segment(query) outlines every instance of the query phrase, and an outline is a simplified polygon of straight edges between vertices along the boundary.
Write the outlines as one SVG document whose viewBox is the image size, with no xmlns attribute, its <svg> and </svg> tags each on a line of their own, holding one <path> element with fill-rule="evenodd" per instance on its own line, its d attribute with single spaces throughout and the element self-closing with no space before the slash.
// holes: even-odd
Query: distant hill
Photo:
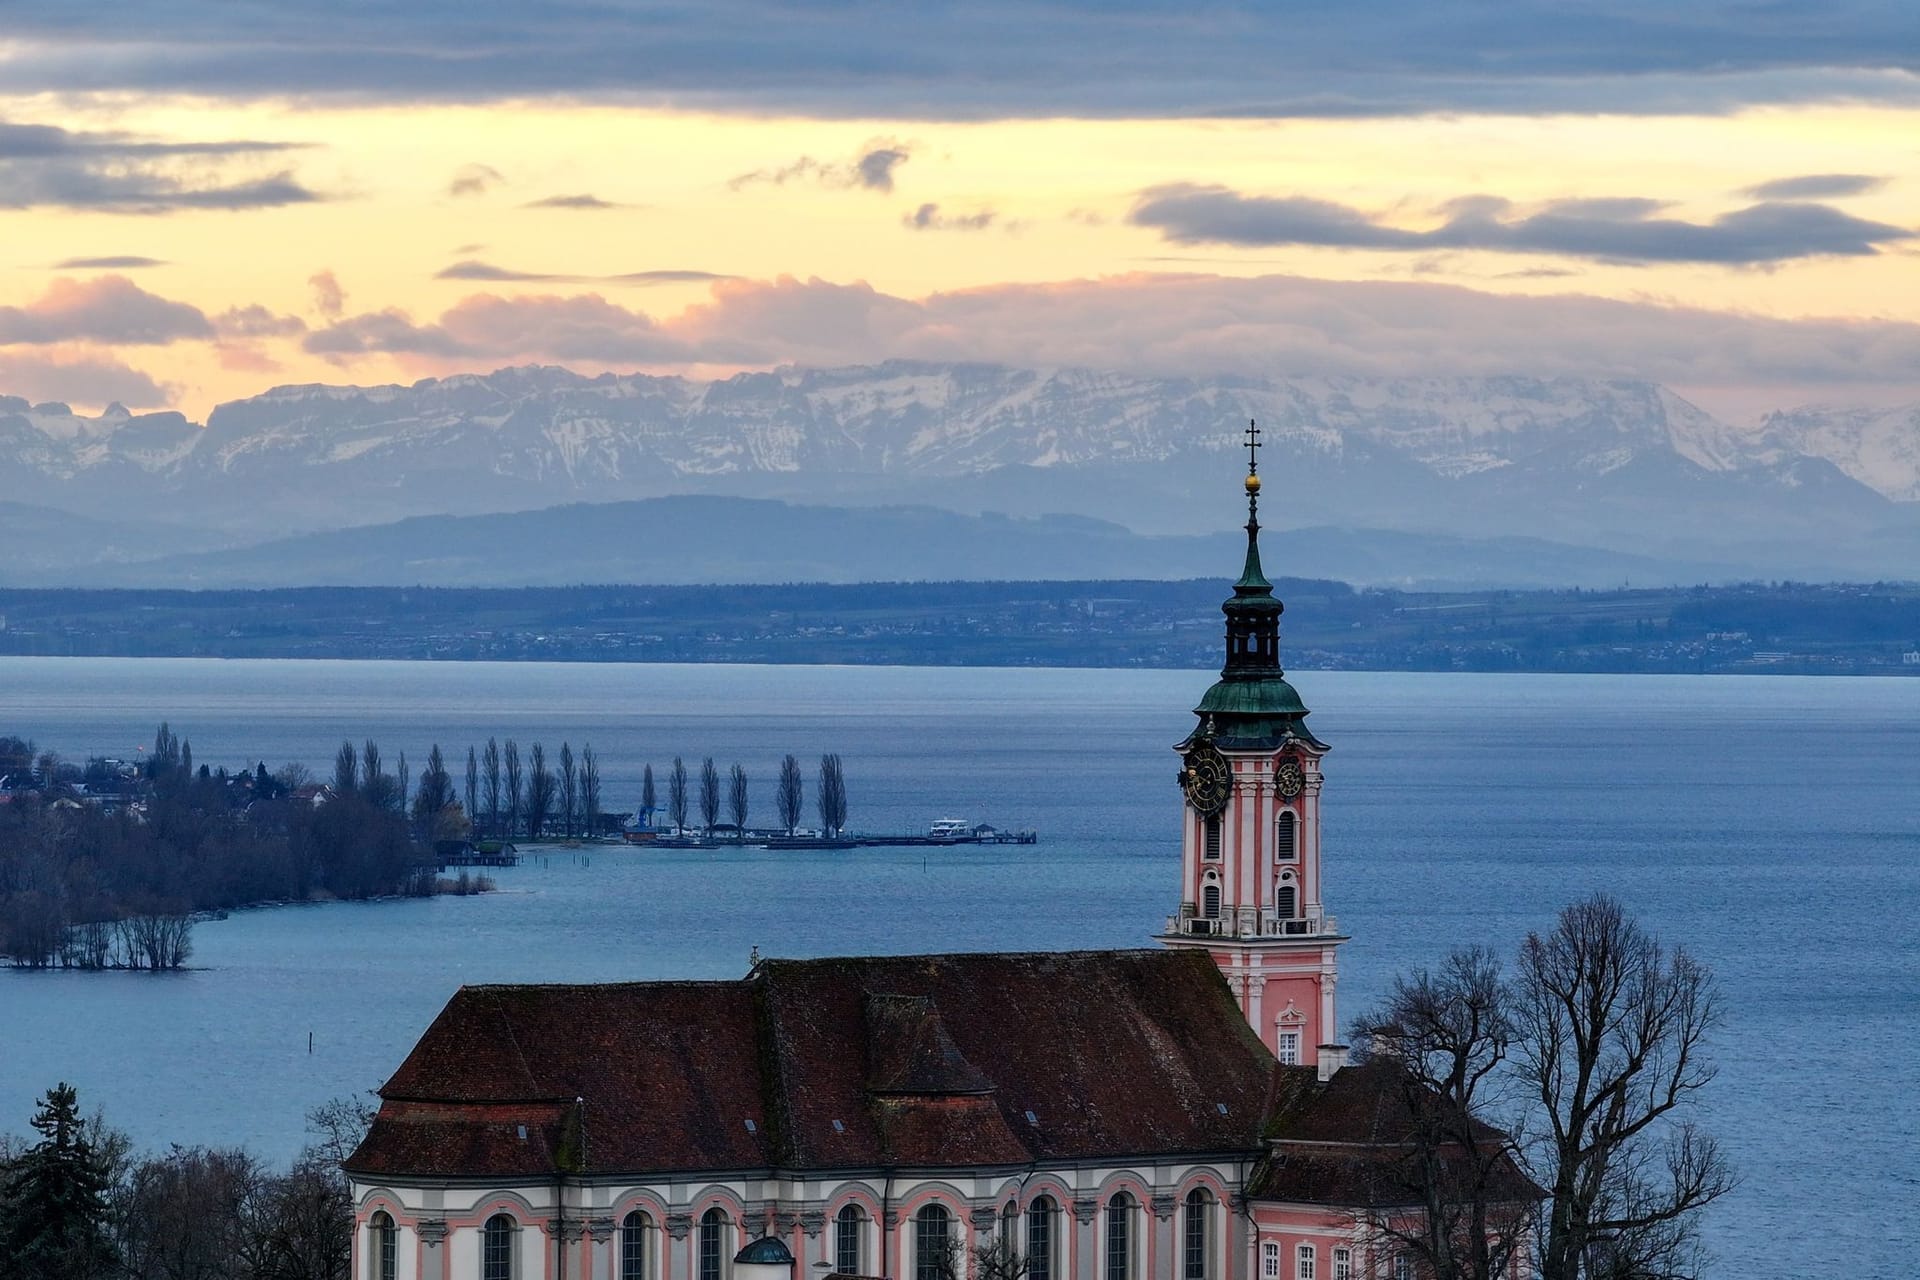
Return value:
<svg viewBox="0 0 1920 1280">
<path fill-rule="evenodd" d="M 1142 536 L 1110 523 L 1074 516 L 1027 518 L 964 515 L 928 507 L 832 507 L 721 497 L 677 497 L 611 504 L 570 504 L 537 511 L 466 517 L 427 517 L 146 562 L 96 566 L 87 576 L 92 585 L 213 588 L 292 586 L 532 586 L 600 582 L 653 584 L 1072 579 L 1175 579 L 1222 576 L 1237 569 L 1246 541 L 1238 529 L 1202 536 Z M 1267 530 L 1262 545 L 1271 573 L 1301 570 L 1363 584 L 1442 586 L 1609 586 L 1727 579 L 1738 575 L 1730 566 L 1652 559 L 1521 538 L 1474 540 L 1378 531 L 1325 529 Z M 57 581 L 58 574 L 0 576 L 14 585 Z"/>
</svg>

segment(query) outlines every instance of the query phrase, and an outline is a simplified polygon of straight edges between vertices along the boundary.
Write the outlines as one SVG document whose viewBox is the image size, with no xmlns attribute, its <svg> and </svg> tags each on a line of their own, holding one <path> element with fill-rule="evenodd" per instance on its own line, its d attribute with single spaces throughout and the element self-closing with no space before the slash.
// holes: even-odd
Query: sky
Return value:
<svg viewBox="0 0 1920 1280">
<path fill-rule="evenodd" d="M 291 382 L 382 383 L 528 363 L 720 377 L 745 369 L 905 358 L 1078 365 L 1175 375 L 1523 375 L 1655 378 L 1737 422 L 1787 404 L 1920 401 L 1920 29 L 1906 0 L 1614 0 L 1364 0 L 1354 3 L 877 3 L 626 0 L 285 0 L 269 3 L 11 0 L 0 14 L 0 394 L 206 415 L 216 404 Z"/>
</svg>

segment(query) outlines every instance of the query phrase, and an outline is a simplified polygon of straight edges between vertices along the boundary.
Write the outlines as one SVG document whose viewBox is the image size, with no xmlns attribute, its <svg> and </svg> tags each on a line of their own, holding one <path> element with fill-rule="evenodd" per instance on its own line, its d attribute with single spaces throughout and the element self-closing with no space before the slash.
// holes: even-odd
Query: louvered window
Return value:
<svg viewBox="0 0 1920 1280">
<path fill-rule="evenodd" d="M 1296 857 L 1296 843 L 1297 821 L 1293 812 L 1283 812 L 1277 823 L 1276 860 L 1283 862 L 1293 862 Z"/>
<path fill-rule="evenodd" d="M 1205 821 L 1204 844 L 1204 857 L 1208 860 L 1218 860 L 1221 856 L 1221 825 L 1218 817 L 1210 817 Z"/>
</svg>

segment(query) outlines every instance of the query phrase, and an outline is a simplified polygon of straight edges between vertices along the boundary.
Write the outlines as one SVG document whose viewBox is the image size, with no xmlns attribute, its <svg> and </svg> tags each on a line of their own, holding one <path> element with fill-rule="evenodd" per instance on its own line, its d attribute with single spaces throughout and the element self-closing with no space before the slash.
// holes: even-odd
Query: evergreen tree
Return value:
<svg viewBox="0 0 1920 1280">
<path fill-rule="evenodd" d="M 46 1094 L 30 1124 L 43 1137 L 6 1171 L 0 1186 L 0 1274 L 44 1280 L 94 1280 L 110 1275 L 116 1266 L 116 1254 L 107 1231 L 109 1176 L 104 1162 L 89 1140 L 73 1087 L 62 1082 Z"/>
</svg>

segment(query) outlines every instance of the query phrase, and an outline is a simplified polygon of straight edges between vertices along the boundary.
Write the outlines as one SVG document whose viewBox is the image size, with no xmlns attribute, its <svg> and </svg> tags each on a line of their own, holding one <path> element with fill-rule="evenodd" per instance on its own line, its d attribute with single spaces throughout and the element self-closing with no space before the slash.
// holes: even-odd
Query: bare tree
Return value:
<svg viewBox="0 0 1920 1280">
<path fill-rule="evenodd" d="M 343 741 L 336 753 L 332 784 L 335 793 L 343 796 L 352 794 L 357 790 L 358 780 L 358 760 L 356 751 L 351 741 Z"/>
<path fill-rule="evenodd" d="M 564 834 L 570 840 L 575 834 L 575 823 L 578 803 L 577 770 L 575 759 L 569 743 L 564 741 L 559 756 L 559 802 Z"/>
<path fill-rule="evenodd" d="M 555 798 L 556 782 L 553 771 L 546 766 L 543 744 L 535 742 L 530 750 L 527 793 L 525 802 L 527 834 L 530 840 L 539 838 L 552 811 Z"/>
<path fill-rule="evenodd" d="M 1020 1252 L 1005 1233 L 995 1233 L 984 1242 L 968 1250 L 958 1236 L 949 1236 L 944 1255 L 933 1264 L 941 1280 L 1023 1280 L 1031 1274 L 1033 1268 L 1025 1255 Z"/>
<path fill-rule="evenodd" d="M 652 767 L 649 763 L 643 767 L 641 808 L 648 826 L 652 826 L 654 815 L 657 809 L 657 794 Z"/>
<path fill-rule="evenodd" d="M 669 815 L 677 834 L 684 831 L 688 814 L 688 787 L 687 772 L 683 759 L 675 756 L 668 782 L 668 803 Z"/>
<path fill-rule="evenodd" d="M 1551 934 L 1530 934 L 1520 950 L 1514 1018 L 1517 1074 L 1545 1119 L 1541 1144 L 1550 1197 L 1540 1233 L 1537 1263 L 1542 1280 L 1686 1276 L 1698 1268 L 1698 1211 L 1733 1188 L 1734 1175 L 1716 1143 L 1686 1115 L 1716 1071 L 1703 1050 L 1720 1017 L 1717 985 L 1709 969 L 1680 947 L 1669 951 L 1628 917 L 1618 900 L 1598 894 L 1564 908 Z"/>
<path fill-rule="evenodd" d="M 487 816 L 486 828 L 489 835 L 499 837 L 502 799 L 501 755 L 496 739 L 489 737 L 482 756 L 483 780 L 483 793 Z"/>
<path fill-rule="evenodd" d="M 476 821 L 480 812 L 479 801 L 479 768 L 476 750 L 470 745 L 467 753 L 465 773 L 465 810 L 470 822 Z"/>
<path fill-rule="evenodd" d="M 738 763 L 734 763 L 730 768 L 728 794 L 730 816 L 738 836 L 744 836 L 748 813 L 748 779 L 744 768 Z"/>
<path fill-rule="evenodd" d="M 412 807 L 412 818 L 421 838 L 430 841 L 454 837 L 459 825 L 453 781 L 445 766 L 441 751 L 436 742 L 432 747 Z"/>
<path fill-rule="evenodd" d="M 506 787 L 507 817 L 505 834 L 510 837 L 518 833 L 523 801 L 523 782 L 522 767 L 517 742 L 511 738 L 506 741 L 504 749 L 504 766 Z"/>
<path fill-rule="evenodd" d="M 816 801 L 824 834 L 835 835 L 842 831 L 846 821 L 846 795 L 841 762 L 838 754 L 830 753 L 821 756 Z"/>
<path fill-rule="evenodd" d="M 699 804 L 705 830 L 709 836 L 717 822 L 721 806 L 720 784 L 718 772 L 713 757 L 705 757 L 701 767 Z"/>
<path fill-rule="evenodd" d="M 582 809 L 587 835 L 592 837 L 598 834 L 601 805 L 601 781 L 597 756 L 589 742 L 583 746 L 580 758 L 580 782 Z"/>
<path fill-rule="evenodd" d="M 803 806 L 803 780 L 797 759 L 789 753 L 782 761 L 776 792 L 776 807 L 780 820 L 788 835 L 792 836 L 798 824 Z"/>
<path fill-rule="evenodd" d="M 360 774 L 361 778 L 360 791 L 378 808 L 392 808 L 392 779 L 384 774 L 381 752 L 376 742 L 368 738 L 362 746 Z"/>
<path fill-rule="evenodd" d="M 410 776 L 406 756 L 403 750 L 398 756 L 394 777 L 395 783 L 392 805 L 398 813 L 406 814 L 408 807 Z"/>
<path fill-rule="evenodd" d="M 1511 1083 L 1503 1072 L 1514 1034 L 1499 961 L 1489 949 L 1471 948 L 1453 952 L 1436 974 L 1422 969 L 1395 981 L 1381 1010 L 1360 1024 L 1371 1051 L 1398 1080 L 1404 1138 L 1399 1157 L 1374 1171 L 1373 1203 L 1393 1208 L 1373 1215 L 1369 1223 L 1376 1252 L 1410 1256 L 1419 1275 L 1437 1280 L 1504 1280 L 1529 1249 L 1539 1190 L 1522 1173 L 1523 1155 L 1512 1137 L 1482 1120 Z"/>
</svg>

